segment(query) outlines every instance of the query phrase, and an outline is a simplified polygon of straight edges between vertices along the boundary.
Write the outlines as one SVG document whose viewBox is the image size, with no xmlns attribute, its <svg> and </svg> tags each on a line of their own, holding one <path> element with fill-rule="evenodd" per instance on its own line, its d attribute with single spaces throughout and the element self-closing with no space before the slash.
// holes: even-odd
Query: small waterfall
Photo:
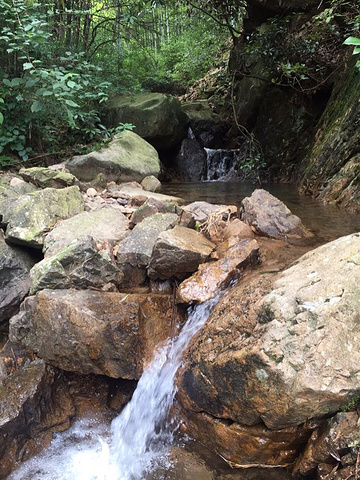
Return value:
<svg viewBox="0 0 360 480">
<path fill-rule="evenodd" d="M 206 154 L 207 156 L 206 161 L 205 172 L 203 177 L 203 181 L 222 180 L 226 179 L 229 175 L 233 172 L 237 162 L 237 150 L 213 149 L 205 148 Z"/>
<path fill-rule="evenodd" d="M 56 436 L 55 441 L 47 452 L 26 462 L 16 471 L 9 476 L 7 480 L 57 480 L 143 480 L 158 466 L 167 466 L 167 455 L 173 442 L 174 431 L 177 427 L 176 422 L 169 423 L 168 416 L 176 392 L 175 375 L 181 363 L 182 356 L 191 339 L 206 321 L 218 299 L 218 297 L 194 307 L 178 337 L 169 340 L 160 348 L 140 379 L 132 398 L 120 415 L 111 424 L 111 435 L 101 427 L 93 432 L 77 422 L 72 429 Z M 69 440 L 66 445 L 61 444 L 64 438 Z M 71 445 L 71 438 L 76 443 Z"/>
</svg>

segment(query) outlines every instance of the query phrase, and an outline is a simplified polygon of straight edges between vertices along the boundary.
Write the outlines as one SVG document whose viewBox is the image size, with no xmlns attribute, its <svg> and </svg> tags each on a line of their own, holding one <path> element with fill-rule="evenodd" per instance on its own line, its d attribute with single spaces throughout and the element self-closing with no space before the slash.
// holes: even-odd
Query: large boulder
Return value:
<svg viewBox="0 0 360 480">
<path fill-rule="evenodd" d="M 82 235 L 90 235 L 97 243 L 107 245 L 110 251 L 115 243 L 119 242 L 124 239 L 129 232 L 129 220 L 118 209 L 110 208 L 101 208 L 101 209 L 88 212 L 82 212 L 68 219 L 62 221 L 52 230 L 46 236 L 44 242 L 44 248 L 45 256 L 51 256 L 68 245 L 73 240 Z"/>
<path fill-rule="evenodd" d="M 65 370 L 84 374 L 93 373 L 117 378 L 138 379 L 142 374 L 145 358 L 147 361 L 156 345 L 167 338 L 170 331 L 173 306 L 172 297 L 163 295 L 110 293 L 92 291 L 60 290 L 43 290 L 23 302 L 20 313 L 10 320 L 10 339 L 23 345 L 35 352 L 49 364 Z"/>
<path fill-rule="evenodd" d="M 7 201 L 1 204 L 0 209 L 0 213 L 2 216 L 2 223 L 6 225 L 6 240 L 12 243 L 22 244 L 37 248 L 42 248 L 44 240 L 45 233 L 54 226 L 56 222 L 76 215 L 84 210 L 84 201 L 79 189 L 76 185 L 59 190 L 51 188 L 32 192 L 26 195 L 23 195 L 11 201 Z"/>
<path fill-rule="evenodd" d="M 195 272 L 200 264 L 205 262 L 209 257 L 216 246 L 213 244 L 202 235 L 194 230 L 180 226 L 176 226 L 175 228 L 161 233 L 155 242 L 148 270 L 149 277 L 153 279 L 165 279 L 173 277 L 182 279 L 187 274 Z"/>
<path fill-rule="evenodd" d="M 146 278 L 146 270 L 149 265 L 154 245 L 160 233 L 173 227 L 179 223 L 179 218 L 177 214 L 173 213 L 157 213 L 146 218 L 134 227 L 130 234 L 118 245 L 117 258 L 119 265 L 125 276 L 124 280 L 124 284 L 128 286 L 133 286 L 142 284 Z"/>
<path fill-rule="evenodd" d="M 76 288 L 80 289 L 93 288 L 102 288 L 105 284 L 110 282 L 118 286 L 120 285 L 124 276 L 107 250 L 103 250 L 97 247 L 95 240 L 90 236 L 80 236 L 72 241 L 62 249 L 58 251 L 52 256 L 48 256 L 33 267 L 30 272 L 30 280 L 31 278 L 30 291 L 31 295 L 42 289 L 59 289 Z"/>
<path fill-rule="evenodd" d="M 314 236 L 302 223 L 299 217 L 291 213 L 285 204 L 265 190 L 258 189 L 253 192 L 251 196 L 244 198 L 241 204 L 241 219 L 253 228 L 257 234 L 279 239 L 285 239 L 292 243 L 299 243 L 313 240 Z"/>
<path fill-rule="evenodd" d="M 270 431 L 297 427 L 310 419 L 323 417 L 337 412 L 360 394 L 359 369 L 360 356 L 359 347 L 360 335 L 358 327 L 360 263 L 360 234 L 354 234 L 339 239 L 304 255 L 291 267 L 278 276 L 277 280 L 272 282 L 264 275 L 231 292 L 214 311 L 206 326 L 193 341 L 188 352 L 180 380 L 180 399 L 184 406 L 193 412 L 206 412 L 214 423 L 219 419 L 249 427 L 265 425 Z M 227 455 L 235 463 L 246 462 L 240 446 Z M 224 428 L 229 436 L 236 426 Z M 262 464 L 263 459 L 260 454 L 255 461 Z M 287 449 L 289 445 L 285 442 L 283 448 Z"/>
<path fill-rule="evenodd" d="M 197 182 L 202 180 L 205 171 L 206 161 L 206 152 L 195 139 L 185 138 L 181 144 L 180 150 L 174 161 L 171 165 L 175 170 L 181 181 L 188 182 Z"/>
<path fill-rule="evenodd" d="M 159 93 L 142 93 L 128 96 L 119 96 L 106 103 L 105 111 L 103 115 L 105 125 L 112 127 L 116 127 L 121 123 L 130 123 L 135 125 L 135 132 L 150 143 L 158 150 L 164 150 L 172 148 L 180 144 L 181 140 L 186 136 L 188 121 L 187 115 L 182 110 L 180 102 L 172 96 Z"/>
<path fill-rule="evenodd" d="M 0 230 L 0 323 L 10 318 L 15 313 L 21 302 L 28 293 L 30 285 L 30 276 L 29 272 L 34 263 L 33 259 L 27 253 L 6 244 L 2 230 Z"/>
<path fill-rule="evenodd" d="M 95 151 L 85 155 L 77 156 L 65 162 L 66 168 L 80 180 L 87 182 L 94 180 L 99 174 L 103 174 L 107 181 L 123 182 L 132 181 L 136 181 L 141 182 L 146 176 L 153 175 L 156 177 L 160 174 L 160 161 L 156 150 L 147 142 L 138 135 L 130 131 L 125 131 L 113 137 L 114 139 L 98 151 Z"/>
<path fill-rule="evenodd" d="M 201 303 L 214 297 L 223 289 L 229 286 L 231 282 L 239 279 L 243 270 L 247 267 L 256 265 L 259 261 L 259 247 L 256 240 L 245 240 L 230 246 L 224 253 L 219 260 L 201 265 L 196 273 L 181 283 L 177 291 L 177 300 L 182 303 L 190 303 L 192 302 Z"/>
</svg>

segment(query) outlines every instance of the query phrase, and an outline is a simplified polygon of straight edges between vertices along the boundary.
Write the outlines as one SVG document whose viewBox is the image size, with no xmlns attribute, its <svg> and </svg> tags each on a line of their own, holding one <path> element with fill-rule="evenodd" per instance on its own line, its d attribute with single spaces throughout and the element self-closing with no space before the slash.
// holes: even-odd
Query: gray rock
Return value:
<svg viewBox="0 0 360 480">
<path fill-rule="evenodd" d="M 182 110 L 180 102 L 174 97 L 159 93 L 142 93 L 140 94 L 119 96 L 106 103 L 103 118 L 106 125 L 112 127 L 117 127 L 119 123 L 131 123 L 135 125 L 135 132 L 154 146 L 156 149 L 161 150 L 172 148 L 180 144 L 181 140 L 186 136 L 188 120 L 187 116 Z"/>
<path fill-rule="evenodd" d="M 31 283 L 30 290 L 31 295 L 42 289 L 63 289 L 72 288 L 85 289 L 90 287 L 99 288 L 110 282 L 116 285 L 120 285 L 123 279 L 123 275 L 107 251 L 98 249 L 95 240 L 90 236 L 81 236 L 70 242 L 67 246 L 60 250 L 52 256 L 48 256 L 32 268 L 30 274 Z"/>
<path fill-rule="evenodd" d="M 164 202 L 172 202 L 178 204 L 183 203 L 183 199 L 173 196 L 166 195 L 154 192 L 150 192 L 138 187 L 134 186 L 130 184 L 124 184 L 116 187 L 113 187 L 110 191 L 118 196 L 124 195 L 128 197 L 129 201 L 131 202 L 133 198 L 139 197 L 143 197 L 144 201 L 151 198 Z"/>
<path fill-rule="evenodd" d="M 62 290 L 43 290 L 23 302 L 20 313 L 11 319 L 9 338 L 13 341 L 18 342 L 34 351 L 49 364 L 65 370 L 84 374 L 93 373 L 118 378 L 137 379 L 141 376 L 145 362 L 151 357 L 155 346 L 169 336 L 172 314 L 172 297 L 163 295 L 110 293 L 90 291 Z"/>
<path fill-rule="evenodd" d="M 179 175 L 181 181 L 188 182 L 196 182 L 201 180 L 205 171 L 206 155 L 205 151 L 195 139 L 186 138 L 182 142 L 180 151 L 175 160 L 173 165 L 177 174 Z"/>
<path fill-rule="evenodd" d="M 237 213 L 237 207 L 232 205 L 217 205 L 202 201 L 197 201 L 199 202 L 194 202 L 183 207 L 185 211 L 192 213 L 196 221 L 202 224 L 208 221 L 210 216 L 215 215 L 225 219 L 229 218 L 232 215 Z"/>
<path fill-rule="evenodd" d="M 84 210 L 84 205 L 83 198 L 77 186 L 72 186 L 61 190 L 48 188 L 43 190 L 35 191 L 1 205 L 3 219 L 2 222 L 7 226 L 5 235 L 8 242 L 28 245 L 37 248 L 42 248 L 45 234 L 48 230 L 52 228 L 57 221 L 68 218 L 77 214 Z"/>
<path fill-rule="evenodd" d="M 76 180 L 76 177 L 69 173 L 43 167 L 33 167 L 31 168 L 24 168 L 20 169 L 19 173 L 24 180 L 28 182 L 32 183 L 38 187 L 45 188 L 62 188 L 74 185 Z"/>
<path fill-rule="evenodd" d="M 120 134 L 116 135 L 112 141 L 100 150 L 92 152 L 86 155 L 76 156 L 64 163 L 70 172 L 82 181 L 89 182 L 95 179 L 100 173 L 105 177 L 107 181 L 123 182 L 130 181 L 142 181 L 146 176 L 153 175 L 157 177 L 160 171 L 160 161 L 156 150 L 138 135 L 130 131 L 125 131 Z"/>
<path fill-rule="evenodd" d="M 205 262 L 215 248 L 215 245 L 208 240 L 201 234 L 188 228 L 177 225 L 174 229 L 160 233 L 155 243 L 152 254 L 148 270 L 148 276 L 152 279 L 166 279 L 172 277 L 183 279 L 185 275 L 195 272 L 200 264 Z"/>
<path fill-rule="evenodd" d="M 27 254 L 16 248 L 11 247 L 5 243 L 4 234 L 0 229 L 0 323 L 10 318 L 15 313 L 23 299 L 28 294 L 30 285 L 30 277 L 29 272 L 34 263 L 31 257 Z"/>
<path fill-rule="evenodd" d="M 117 256 L 120 268 L 125 274 L 124 284 L 130 286 L 142 284 L 146 278 L 146 270 L 150 261 L 154 245 L 160 233 L 174 227 L 179 221 L 178 215 L 173 213 L 159 213 L 146 218 L 134 228 L 128 236 L 119 245 Z"/>
<path fill-rule="evenodd" d="M 142 180 L 141 185 L 145 190 L 149 191 L 154 192 L 158 191 L 161 187 L 161 183 L 156 177 L 152 176 L 147 176 Z"/>
<path fill-rule="evenodd" d="M 136 225 L 141 222 L 146 218 L 157 213 L 177 213 L 178 208 L 177 204 L 172 201 L 165 201 L 167 202 L 150 197 L 132 214 L 130 219 L 131 223 Z"/>
<path fill-rule="evenodd" d="M 101 209 L 88 212 L 82 212 L 68 219 L 62 221 L 52 230 L 46 236 L 44 242 L 44 248 L 45 256 L 51 256 L 66 246 L 73 240 L 82 235 L 89 235 L 94 238 L 96 242 L 101 243 L 108 246 L 109 251 L 113 248 L 114 244 L 124 239 L 128 233 L 129 223 L 128 219 L 118 209 L 110 208 L 101 208 Z"/>
<path fill-rule="evenodd" d="M 299 217 L 292 214 L 285 204 L 265 190 L 257 189 L 252 193 L 251 197 L 246 197 L 242 202 L 240 215 L 242 220 L 253 227 L 257 234 L 279 239 L 285 239 L 292 243 L 300 243 L 306 241 L 310 241 L 314 239 L 312 233 L 305 228 Z"/>
</svg>

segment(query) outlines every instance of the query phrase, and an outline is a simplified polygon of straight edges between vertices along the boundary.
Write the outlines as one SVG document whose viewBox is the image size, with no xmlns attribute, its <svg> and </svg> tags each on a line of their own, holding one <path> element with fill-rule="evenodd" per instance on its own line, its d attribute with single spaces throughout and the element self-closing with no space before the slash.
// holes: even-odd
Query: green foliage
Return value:
<svg viewBox="0 0 360 480">
<path fill-rule="evenodd" d="M 348 37 L 344 42 L 345 45 L 351 45 L 355 47 L 353 50 L 353 55 L 357 55 L 360 54 L 360 38 L 354 37 Z M 356 65 L 357 68 L 360 69 L 360 60 L 357 60 Z"/>
</svg>

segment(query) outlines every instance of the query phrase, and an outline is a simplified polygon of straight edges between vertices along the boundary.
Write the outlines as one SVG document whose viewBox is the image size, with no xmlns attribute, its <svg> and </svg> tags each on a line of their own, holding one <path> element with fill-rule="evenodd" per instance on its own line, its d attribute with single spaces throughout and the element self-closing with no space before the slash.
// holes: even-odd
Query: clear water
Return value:
<svg viewBox="0 0 360 480">
<path fill-rule="evenodd" d="M 132 398 L 123 411 L 112 423 L 111 428 L 97 419 L 80 420 L 65 433 L 57 434 L 49 449 L 42 454 L 26 462 L 8 477 L 9 480 L 133 480 L 147 479 L 153 470 L 170 467 L 168 457 L 169 449 L 173 444 L 174 436 L 177 426 L 168 416 L 176 391 L 174 381 L 176 372 L 181 364 L 182 355 L 192 337 L 206 321 L 218 299 L 213 299 L 208 302 L 197 306 L 189 313 L 188 320 L 177 338 L 170 340 L 160 348 L 140 379 Z"/>
<path fill-rule="evenodd" d="M 351 233 L 360 231 L 360 215 L 348 212 L 333 205 L 323 204 L 311 197 L 300 195 L 293 185 L 285 184 L 272 184 L 259 186 L 253 183 L 227 182 L 203 182 L 201 183 L 183 183 L 163 184 L 161 193 L 174 195 L 186 199 L 186 203 L 190 203 L 196 201 L 205 201 L 210 203 L 239 205 L 244 197 L 250 196 L 253 191 L 258 188 L 262 188 L 267 190 L 272 194 L 284 202 L 293 213 L 300 217 L 305 225 L 318 237 L 320 241 L 329 241 L 334 239 Z"/>
</svg>

